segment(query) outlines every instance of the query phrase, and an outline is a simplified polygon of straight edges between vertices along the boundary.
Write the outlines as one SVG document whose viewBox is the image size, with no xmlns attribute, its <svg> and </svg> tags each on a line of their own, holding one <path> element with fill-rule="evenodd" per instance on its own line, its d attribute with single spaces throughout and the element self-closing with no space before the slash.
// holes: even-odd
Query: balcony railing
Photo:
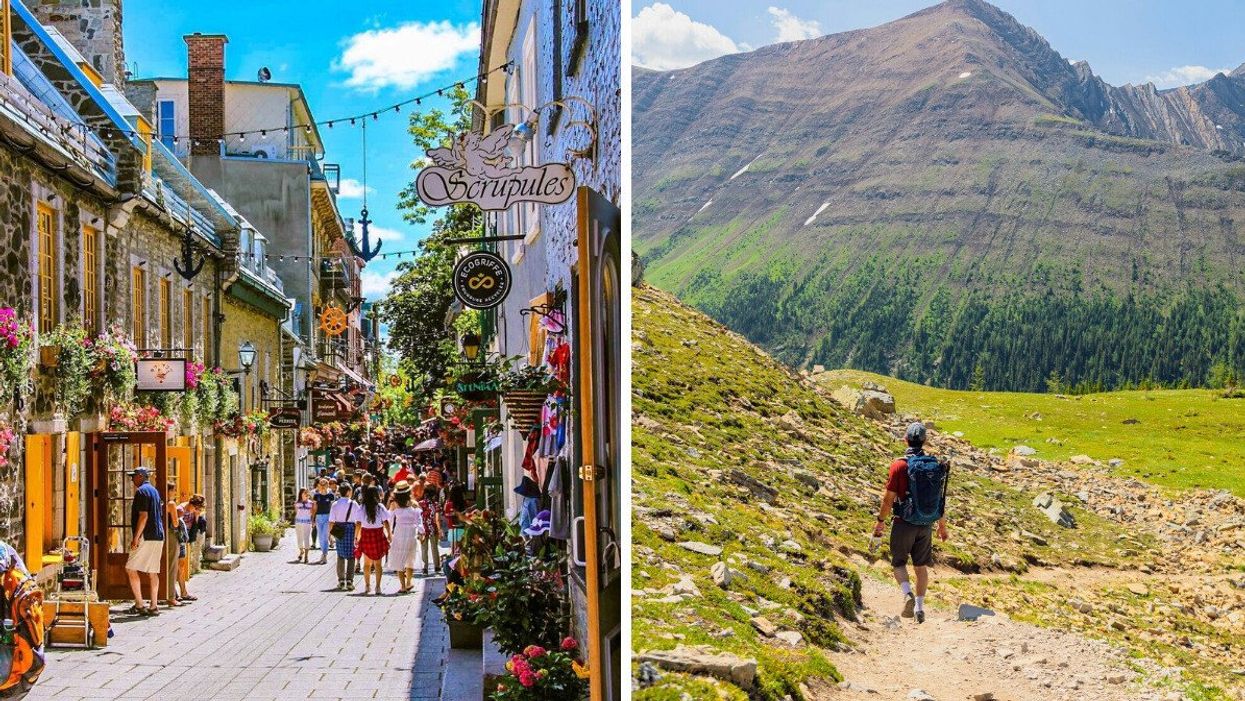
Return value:
<svg viewBox="0 0 1245 701">
<path fill-rule="evenodd" d="M 91 171 L 111 185 L 116 186 L 116 157 L 85 124 L 66 119 L 36 97 L 21 84 L 17 78 L 0 73 L 0 108 L 17 120 L 24 122 L 31 130 L 38 133 L 86 169 Z M 16 52 L 15 58 L 22 55 Z"/>
<path fill-rule="evenodd" d="M 175 221 L 198 231 L 206 235 L 214 232 L 214 228 L 208 218 L 198 210 L 193 208 L 179 195 L 159 178 L 151 177 L 144 184 L 144 193 L 159 203 L 163 203 L 164 207 Z"/>
</svg>

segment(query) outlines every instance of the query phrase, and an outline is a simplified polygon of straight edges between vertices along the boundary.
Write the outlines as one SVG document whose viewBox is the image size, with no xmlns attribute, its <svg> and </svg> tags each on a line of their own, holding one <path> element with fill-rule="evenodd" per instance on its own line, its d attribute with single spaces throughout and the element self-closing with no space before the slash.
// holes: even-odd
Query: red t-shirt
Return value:
<svg viewBox="0 0 1245 701">
<path fill-rule="evenodd" d="M 895 493 L 897 502 L 902 502 L 906 497 L 908 489 L 907 462 L 906 458 L 901 458 L 894 461 L 890 466 L 888 479 L 886 485 L 886 490 Z"/>
</svg>

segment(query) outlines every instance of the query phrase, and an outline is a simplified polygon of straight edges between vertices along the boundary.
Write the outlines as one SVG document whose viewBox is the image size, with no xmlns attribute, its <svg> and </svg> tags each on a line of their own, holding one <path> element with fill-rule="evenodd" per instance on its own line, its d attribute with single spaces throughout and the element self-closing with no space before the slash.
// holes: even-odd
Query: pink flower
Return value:
<svg viewBox="0 0 1245 701">
<path fill-rule="evenodd" d="M 547 653 L 545 649 L 536 645 L 530 645 L 523 650 L 523 654 L 530 659 L 536 659 Z"/>
<path fill-rule="evenodd" d="M 537 681 L 536 675 L 530 671 L 526 671 L 523 673 L 518 675 L 519 680 L 522 685 L 529 688 L 535 685 Z"/>
<path fill-rule="evenodd" d="M 562 640 L 560 647 L 562 651 L 570 652 L 578 648 L 578 643 L 573 637 L 568 636 Z"/>
</svg>

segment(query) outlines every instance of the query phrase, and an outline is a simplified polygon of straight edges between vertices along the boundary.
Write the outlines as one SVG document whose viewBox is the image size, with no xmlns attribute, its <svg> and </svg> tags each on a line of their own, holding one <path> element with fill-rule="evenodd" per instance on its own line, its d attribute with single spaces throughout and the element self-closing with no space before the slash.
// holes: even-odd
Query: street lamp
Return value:
<svg viewBox="0 0 1245 701">
<path fill-rule="evenodd" d="M 460 341 L 464 355 L 469 362 L 474 362 L 477 358 L 479 353 L 481 340 L 479 335 L 473 332 L 467 332 L 462 335 Z"/>
<path fill-rule="evenodd" d="M 240 365 L 244 373 L 249 374 L 255 360 L 257 352 L 251 341 L 245 341 L 239 347 L 238 352 Z"/>
</svg>

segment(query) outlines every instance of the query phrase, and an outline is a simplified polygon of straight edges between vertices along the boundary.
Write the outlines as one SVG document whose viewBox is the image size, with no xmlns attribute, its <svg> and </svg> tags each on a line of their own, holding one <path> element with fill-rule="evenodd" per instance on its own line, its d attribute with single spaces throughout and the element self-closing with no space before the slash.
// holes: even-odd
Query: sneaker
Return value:
<svg viewBox="0 0 1245 701">
<path fill-rule="evenodd" d="M 925 613 L 923 610 L 915 611 L 916 622 L 919 624 L 923 623 L 925 620 Z"/>
<path fill-rule="evenodd" d="M 905 618 L 914 618 L 915 602 L 915 596 L 910 593 L 906 595 L 903 611 L 901 615 Z"/>
</svg>

